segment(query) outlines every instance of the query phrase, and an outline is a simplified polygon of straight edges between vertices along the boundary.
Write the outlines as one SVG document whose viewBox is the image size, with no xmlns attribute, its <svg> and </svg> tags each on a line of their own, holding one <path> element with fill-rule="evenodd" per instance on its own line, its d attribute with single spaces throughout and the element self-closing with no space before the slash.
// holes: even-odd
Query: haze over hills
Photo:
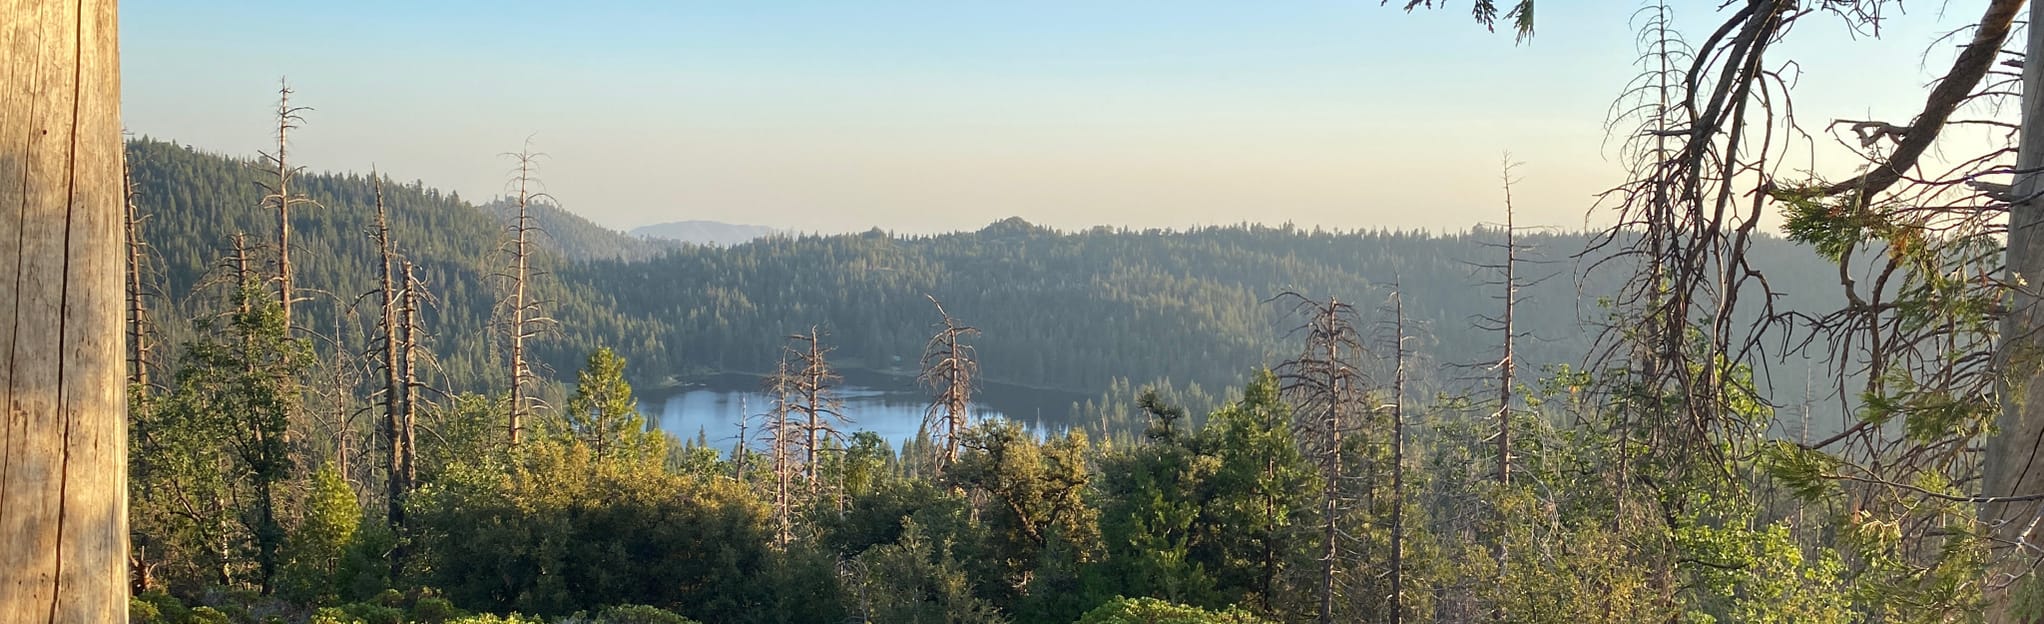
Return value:
<svg viewBox="0 0 2044 624">
<path fill-rule="evenodd" d="M 684 220 L 642 226 L 630 230 L 630 234 L 644 239 L 673 241 L 701 245 L 725 247 L 736 245 L 784 232 L 777 228 L 759 225 L 735 224 L 704 220 Z"/>
</svg>

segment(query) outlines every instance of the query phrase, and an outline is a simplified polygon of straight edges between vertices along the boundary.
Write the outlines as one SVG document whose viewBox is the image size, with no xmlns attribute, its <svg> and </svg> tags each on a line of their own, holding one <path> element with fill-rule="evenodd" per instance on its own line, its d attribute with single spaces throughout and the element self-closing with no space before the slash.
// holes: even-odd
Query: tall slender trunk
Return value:
<svg viewBox="0 0 2044 624">
<path fill-rule="evenodd" d="M 388 525 L 395 529 L 403 523 L 403 502 L 405 485 L 400 470 L 406 450 L 400 437 L 401 403 L 398 352 L 402 347 L 399 331 L 399 296 L 396 272 L 397 268 L 380 177 L 372 172 L 376 217 L 375 236 L 379 251 L 379 292 L 381 300 L 379 323 L 381 349 L 379 354 L 383 388 L 381 402 L 384 415 L 383 432 L 386 443 L 387 504 L 386 517 Z"/>
<path fill-rule="evenodd" d="M 820 492 L 819 453 L 824 431 L 822 397 L 824 371 L 817 330 L 812 326 L 809 337 L 808 352 L 803 373 L 804 410 L 807 419 L 806 430 L 807 438 L 805 468 L 811 502 L 816 500 Z"/>
<path fill-rule="evenodd" d="M 425 294 L 425 285 L 416 277 L 414 264 L 409 261 L 402 261 L 403 298 L 398 335 L 401 347 L 398 351 L 398 367 L 400 396 L 397 438 L 405 450 L 401 458 L 398 474 L 402 476 L 405 487 L 400 491 L 406 498 L 417 483 L 417 451 L 416 427 L 419 401 L 419 390 L 424 387 L 418 376 L 418 363 L 423 351 L 421 344 L 424 335 L 421 316 Z"/>
<path fill-rule="evenodd" d="M 145 253 L 146 244 L 141 235 L 140 222 L 142 218 L 137 200 L 137 190 L 129 168 L 124 161 L 123 166 L 125 194 L 124 227 L 127 246 L 126 281 L 130 383 L 140 392 L 148 393 L 150 382 L 150 361 L 153 350 L 148 329 L 148 311 L 144 303 L 143 275 L 146 270 Z"/>
<path fill-rule="evenodd" d="M 745 397 L 740 396 L 740 428 L 731 457 L 734 468 L 734 479 L 742 484 L 745 478 L 745 463 L 747 454 L 747 429 L 750 419 L 746 405 Z"/>
<path fill-rule="evenodd" d="M 294 286 L 291 259 L 291 208 L 302 200 L 292 195 L 290 184 L 295 172 L 288 164 L 288 134 L 300 119 L 296 114 L 307 108 L 290 106 L 290 96 L 295 92 L 280 78 L 278 106 L 276 116 L 276 152 L 271 160 L 275 166 L 273 172 L 276 178 L 271 197 L 265 198 L 274 202 L 279 224 L 277 244 L 279 297 L 285 326 L 291 328 L 293 320 Z"/>
<path fill-rule="evenodd" d="M 1514 318 L 1516 303 L 1516 247 L 1514 213 L 1511 194 L 1510 164 L 1505 170 L 1505 262 L 1503 266 L 1503 310 L 1501 319 L 1502 355 L 1498 365 L 1499 378 L 1497 419 L 1497 457 L 1496 474 L 1501 496 L 1508 495 L 1511 482 L 1512 403 L 1515 366 L 1515 329 Z M 1493 555 L 1495 559 L 1496 588 L 1499 598 L 1494 606 L 1493 619 L 1502 622 L 1508 618 L 1502 599 L 1507 570 L 1508 548 L 1502 528 L 1508 521 L 1499 510 L 1497 519 L 1500 529 L 1493 538 Z"/>
<path fill-rule="evenodd" d="M 1391 400 L 1392 432 L 1392 493 L 1390 574 L 1391 624 L 1401 624 L 1403 616 L 1403 554 L 1404 538 L 1403 513 L 1404 491 L 1403 487 L 1404 467 L 1403 456 L 1404 422 L 1402 409 L 1406 376 L 1405 321 L 1402 304 L 1402 288 L 1393 293 L 1394 353 L 1395 361 Z"/>
<path fill-rule="evenodd" d="M 772 449 L 775 474 L 777 481 L 774 496 L 774 509 L 776 517 L 776 544 L 784 549 L 791 541 L 791 485 L 794 469 L 792 465 L 792 424 L 789 418 L 791 396 L 790 391 L 791 375 L 785 354 L 780 363 L 773 384 L 775 406 L 772 410 L 773 442 Z"/>
<path fill-rule="evenodd" d="M 254 277 L 251 267 L 251 261 L 246 234 L 238 232 L 230 237 L 231 253 L 231 262 L 236 275 L 236 288 L 235 299 L 237 312 L 244 315 L 252 313 L 252 302 L 248 298 L 240 296 L 240 289 L 247 288 L 253 283 Z M 243 340 L 245 349 L 248 341 Z"/>
<path fill-rule="evenodd" d="M 1330 394 L 1326 407 L 1323 426 L 1322 472 L 1327 480 L 1323 490 L 1323 513 L 1319 618 L 1321 624 L 1335 623 L 1334 600 L 1336 594 L 1339 553 L 1339 505 L 1343 476 L 1342 453 L 1342 421 L 1340 410 L 1345 395 L 1344 378 L 1339 364 L 1342 360 L 1339 340 L 1330 339 L 1325 342 L 1325 387 Z M 1339 323 L 1337 302 L 1330 298 L 1322 323 L 1330 335 L 1336 334 Z"/>
<path fill-rule="evenodd" d="M 529 274 L 528 242 L 529 208 L 530 197 L 528 188 L 529 158 L 521 158 L 519 168 L 517 207 L 518 212 L 513 229 L 510 307 L 510 357 L 511 375 L 509 392 L 511 404 L 507 424 L 509 443 L 514 446 L 520 442 L 523 429 L 523 418 L 526 413 L 526 379 L 528 375 L 524 348 L 527 335 L 527 281 Z"/>
</svg>

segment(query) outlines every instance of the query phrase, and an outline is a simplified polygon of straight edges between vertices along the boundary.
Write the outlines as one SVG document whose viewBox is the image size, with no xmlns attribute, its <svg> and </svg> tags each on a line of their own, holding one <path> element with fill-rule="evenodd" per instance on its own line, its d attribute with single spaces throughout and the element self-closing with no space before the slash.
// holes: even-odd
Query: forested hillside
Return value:
<svg viewBox="0 0 2044 624">
<path fill-rule="evenodd" d="M 1248 225 L 1177 231 L 1098 228 L 1064 234 L 1011 218 L 974 232 L 899 237 L 875 230 L 857 235 L 780 237 L 725 249 L 689 247 L 645 263 L 597 262 L 568 267 L 561 276 L 613 294 L 621 308 L 651 315 L 670 325 L 668 368 L 765 371 L 776 358 L 780 338 L 816 322 L 825 325 L 846 361 L 873 367 L 913 366 L 928 336 L 929 294 L 984 332 L 981 351 L 988 380 L 1096 392 L 1116 376 L 1197 382 L 1215 388 L 1239 379 L 1246 370 L 1293 354 L 1283 339 L 1298 324 L 1286 306 L 1265 302 L 1284 291 L 1351 302 L 1372 318 L 1397 285 L 1423 338 L 1413 346 L 1438 368 L 1422 375 L 1433 389 L 1451 389 L 1455 366 L 1495 360 L 1499 336 L 1478 317 L 1499 315 L 1503 290 L 1489 265 L 1502 261 L 1499 231 L 1481 228 L 1458 234 L 1375 231 L 1342 232 Z M 1584 234 L 1520 233 L 1524 257 L 1518 314 L 1521 366 L 1535 371 L 1547 364 L 1582 364 L 1600 327 L 1613 321 L 1600 301 L 1613 296 L 1629 265 L 1609 261 L 1578 279 L 1577 274 L 1605 255 L 1577 258 L 1592 242 Z M 1833 303 L 1837 273 L 1807 250 L 1775 238 L 1761 238 L 1752 261 L 1768 271 L 1786 309 L 1816 310 Z M 1799 358 L 1776 371 L 1785 386 L 1799 390 L 1805 375 Z"/>
<path fill-rule="evenodd" d="M 548 201 L 538 201 L 530 203 L 529 210 L 538 227 L 536 239 L 539 245 L 570 260 L 593 260 L 600 259 L 634 261 L 644 260 L 681 245 L 673 241 L 630 235 L 606 228 Z M 515 204 L 507 198 L 499 198 L 483 204 L 482 209 L 508 223 L 515 215 Z"/>
<path fill-rule="evenodd" d="M 971 233 L 774 237 L 729 248 L 678 246 L 646 259 L 596 259 L 617 234 L 593 227 L 533 244 L 527 308 L 506 301 L 519 223 L 419 183 L 381 183 L 396 258 L 417 264 L 427 296 L 413 323 L 412 288 L 385 287 L 376 232 L 377 180 L 354 174 L 297 175 L 292 266 L 301 301 L 291 317 L 278 306 L 274 220 L 259 164 L 144 138 L 128 146 L 154 291 L 147 304 L 163 345 L 131 404 L 138 621 L 258 621 L 262 611 L 305 622 L 449 621 L 464 611 L 598 617 L 593 621 L 828 622 L 844 621 L 1125 622 L 1176 614 L 1198 621 L 1339 621 L 1386 613 L 1434 614 L 1434 621 L 1471 621 L 1493 605 L 1552 621 L 1594 606 L 1625 622 L 1678 608 L 1702 618 L 1764 612 L 1833 617 L 1854 604 L 1837 594 L 1843 577 L 1825 546 L 1803 561 L 1782 518 L 1797 507 L 1782 494 L 1712 510 L 1738 523 L 1679 516 L 1635 524 L 1609 494 L 1633 482 L 1587 465 L 1631 465 L 1640 451 L 1562 426 L 1621 422 L 1582 393 L 1606 379 L 1549 366 L 1585 362 L 1603 325 L 1636 329 L 1604 305 L 1634 267 L 1592 252 L 1588 236 L 1516 230 L 1515 398 L 1493 401 L 1503 334 L 1483 319 L 1502 314 L 1504 229 L 1448 235 L 1257 226 L 1060 232 L 1008 218 Z M 775 399 L 746 418 L 759 434 L 705 445 L 649 429 L 631 385 L 720 370 L 768 374 Z M 847 367 L 920 378 L 934 394 L 920 435 L 896 445 L 847 421 L 835 398 Z M 974 379 L 1099 393 L 1062 433 L 968 415 Z M 1747 259 L 1768 272 L 1780 309 L 1823 310 L 1838 273 L 1798 245 L 1761 236 Z M 1650 587 L 1649 567 L 1612 564 L 1612 551 L 1639 559 L 1669 533 L 1736 570 L 1679 565 L 1673 574 L 1715 584 L 1688 593 L 1609 598 L 1607 587 Z M 1736 407 L 1743 444 L 1759 444 L 1791 418 L 1749 401 Z M 512 327 L 525 327 L 540 382 L 508 391 Z M 254 243 L 252 272 L 222 270 L 227 239 L 240 232 Z M 1491 465 L 1514 466 L 1523 480 L 1506 491 L 1488 482 Z M 1808 374 L 1795 358 L 1773 371 L 1791 389 Z M 1505 556 L 1469 549 L 1474 535 L 1511 549 Z M 1588 574 L 1599 584 L 1554 589 L 1550 580 Z M 1511 450 L 1489 453 L 1501 430 L 1518 441 Z M 1538 528 L 1517 519 L 1551 514 Z"/>
<path fill-rule="evenodd" d="M 251 160 L 208 153 L 168 142 L 144 138 L 128 143 L 129 164 L 143 218 L 140 235 L 150 251 L 144 290 L 156 293 L 150 304 L 165 308 L 153 316 L 173 347 L 189 335 L 187 320 L 203 309 L 193 298 L 209 275 L 220 279 L 232 234 L 246 233 L 257 258 L 274 259 L 275 214 L 261 205 L 263 172 Z M 435 384 L 453 390 L 477 390 L 496 386 L 499 330 L 495 323 L 506 236 L 498 221 L 457 195 L 431 188 L 422 183 L 385 181 L 382 194 L 390 212 L 396 246 L 417 265 L 433 301 L 423 312 L 437 364 L 426 371 Z M 363 307 L 377 280 L 377 250 L 372 238 L 375 192 L 367 175 L 353 173 L 298 175 L 300 189 L 318 204 L 293 212 L 296 281 L 311 300 L 299 307 L 308 317 L 295 323 L 308 331 L 348 341 L 368 334 L 374 316 Z M 556 316 L 575 320 L 557 325 L 557 334 L 535 344 L 537 360 L 551 370 L 572 370 L 579 358 L 598 344 L 615 345 L 633 355 L 654 353 L 663 333 L 658 323 L 618 314 L 604 294 L 572 281 L 539 278 L 532 286 Z M 534 259 L 540 273 L 556 272 L 567 263 L 557 255 L 543 252 Z"/>
<path fill-rule="evenodd" d="M 127 68 L 66 39 L 91 33 L 111 52 L 114 5 L 0 50 L 54 98 L 0 99 L 29 158 L 1 185 L 34 189 L 17 218 L 19 305 L 6 400 L 0 535 L 29 535 L 0 604 L 124 597 L 137 624 L 2034 624 L 2044 603 L 2044 3 L 1984 2 L 1982 17 L 1944 30 L 1953 68 L 1928 83 L 1920 112 L 1826 127 L 1851 150 L 1812 148 L 1835 99 L 1797 86 L 1825 39 L 1791 36 L 1809 20 L 1843 20 L 1842 35 L 1935 32 L 1898 19 L 1890 1 L 1728 3 L 1698 29 L 1664 2 L 1608 13 L 1636 27 L 1637 76 L 1598 127 L 1621 183 L 1595 197 L 1593 235 L 1513 226 L 1515 217 L 1567 203 L 1547 187 L 1513 210 L 1514 165 L 1503 163 L 1495 225 L 1451 233 L 1256 225 L 1064 231 L 1001 218 L 975 232 L 777 235 L 727 247 L 634 240 L 560 210 L 530 149 L 512 155 L 508 197 L 483 204 L 351 165 L 286 158 L 307 118 L 288 82 L 276 89 L 273 143 L 253 158 L 119 136 L 111 101 Z M 859 45 L 772 46 L 764 58 L 830 52 L 831 80 L 654 28 L 659 37 L 579 39 L 567 68 L 581 74 L 544 110 L 603 117 L 585 146 L 644 130 L 688 151 L 603 150 L 581 170 L 630 164 L 745 182 L 675 194 L 758 204 L 798 183 L 829 198 L 814 209 L 892 211 L 876 224 L 922 231 L 904 217 L 998 194 L 1000 175 L 1067 194 L 1069 205 L 1017 207 L 1026 215 L 1107 206 L 1255 217 L 1304 206 L 1354 205 L 1357 217 L 1485 202 L 1421 153 L 1460 151 L 1468 136 L 1427 130 L 1367 142 L 1320 113 L 1471 126 L 1464 110 L 1436 105 L 1472 83 L 1458 71 L 1393 71 L 1403 97 L 1319 87 L 1354 65 L 1303 25 L 1382 44 L 1322 10 L 1246 25 L 1239 14 L 1187 6 L 1185 18 L 1082 22 L 1052 6 L 1008 66 L 974 54 L 965 25 L 922 17 L 818 21 Z M 656 86 L 713 74 L 657 62 L 653 38 L 690 40 L 670 51 L 744 80 L 763 116 L 685 117 Z M 1295 188 L 1349 185 L 1346 157 L 1413 161 L 1395 190 L 1412 195 L 1293 195 Z M 1195 132 L 1281 118 L 1341 152 L 1233 142 Z M 1536 97 L 1485 120 L 1590 146 Z M 1532 0 L 1472 3 L 1478 23 L 1533 35 Z M 796 24 L 758 11 L 726 24 L 745 46 L 785 40 Z M 1302 56 L 1208 55 L 1216 39 L 1255 30 Z M 1043 43 L 1096 29 L 1110 47 L 1044 62 Z M 119 336 L 108 297 L 116 251 L 126 251 L 125 326 Z M 454 103 L 511 120 L 536 110 L 480 96 Z M 1036 110 L 1061 136 L 1010 133 L 1012 116 Z M 579 6 L 550 14 L 564 27 L 617 24 Z M 854 85 L 885 106 L 814 106 Z M 1184 55 L 1214 93 L 1150 60 Z M 361 97 L 449 98 L 442 83 Z M 939 132 L 973 145 L 949 152 L 944 143 L 875 139 Z M 1158 160 L 1093 159 L 1148 140 Z M 721 163 L 727 149 L 809 158 Z M 996 400 L 1053 397 L 1058 405 L 1008 409 Z M 183 41 L 219 20 L 189 19 L 172 31 Z M 126 164 L 126 206 L 116 206 L 115 165 Z M 1225 116 L 1178 105 L 1229 99 Z M 655 106 L 594 107 L 606 95 Z M 106 144 L 79 140 L 88 115 Z M 669 26 L 707 16 L 676 7 Z"/>
<path fill-rule="evenodd" d="M 1177 231 L 1098 228 L 1065 234 L 1011 218 L 973 232 L 912 236 L 880 232 L 827 236 L 774 237 L 732 247 L 672 246 L 654 256 L 657 246 L 601 228 L 549 204 L 535 204 L 542 230 L 540 298 L 549 302 L 562 334 L 534 344 L 552 370 L 571 370 L 576 356 L 597 345 L 611 345 L 632 360 L 641 382 L 717 371 L 768 372 L 786 336 L 819 324 L 844 365 L 894 373 L 913 369 L 935 318 L 927 294 L 983 332 L 980 350 L 988 380 L 1082 392 L 1103 392 L 1116 377 L 1228 387 L 1248 371 L 1292 354 L 1284 339 L 1297 323 L 1284 306 L 1265 302 L 1283 291 L 1349 301 L 1371 316 L 1398 284 L 1422 338 L 1412 344 L 1430 366 L 1416 377 L 1427 391 L 1456 392 L 1456 380 L 1477 374 L 1457 367 L 1495 360 L 1499 336 L 1481 321 L 1501 310 L 1494 264 L 1502 258 L 1498 230 L 1481 228 L 1458 234 L 1326 230 L 1246 225 Z M 414 181 L 385 187 L 400 247 L 415 257 L 440 303 L 429 318 L 451 382 L 466 389 L 488 382 L 494 275 L 503 265 L 502 201 L 479 208 Z M 165 292 L 188 293 L 203 271 L 219 263 L 228 234 L 270 232 L 253 181 L 258 174 L 243 162 L 144 139 L 130 145 L 150 242 L 163 258 Z M 1613 262 L 1583 273 L 1600 255 L 1581 257 L 1591 239 L 1568 233 L 1520 233 L 1528 279 L 1517 313 L 1521 367 L 1583 364 L 1600 327 L 1611 321 L 1600 300 L 1614 296 L 1628 266 Z M 332 293 L 326 301 L 351 300 L 372 287 L 371 188 L 363 175 L 307 176 L 307 192 L 322 205 L 293 217 L 307 259 L 298 282 Z M 1811 252 L 1778 239 L 1762 236 L 1753 254 L 1790 310 L 1835 308 L 1836 274 Z M 1772 370 L 1776 384 L 1799 394 L 1806 367 L 1799 356 Z M 329 328 L 332 306 L 312 305 L 321 320 L 307 327 Z"/>
</svg>

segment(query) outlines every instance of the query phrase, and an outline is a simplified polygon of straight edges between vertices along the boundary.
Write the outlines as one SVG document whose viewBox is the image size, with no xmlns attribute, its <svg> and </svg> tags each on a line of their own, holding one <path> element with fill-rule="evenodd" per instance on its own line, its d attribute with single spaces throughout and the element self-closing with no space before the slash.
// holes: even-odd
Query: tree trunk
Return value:
<svg viewBox="0 0 2044 624">
<path fill-rule="evenodd" d="M 1403 550 L 1404 528 L 1403 522 L 1404 478 L 1403 464 L 1404 418 L 1402 408 L 1406 378 L 1405 321 L 1402 304 L 1402 290 L 1394 280 L 1394 355 L 1395 359 L 1391 406 L 1392 426 L 1392 504 L 1390 537 L 1391 541 L 1390 568 L 1390 624 L 1403 624 Z"/>
<path fill-rule="evenodd" d="M 527 413 L 527 382 L 530 371 L 526 361 L 525 341 L 528 336 L 530 323 L 527 284 L 530 277 L 529 238 L 532 223 L 528 207 L 534 196 L 529 188 L 535 156 L 528 150 L 518 153 L 517 194 L 516 200 L 517 214 L 512 230 L 509 303 L 509 323 L 510 375 L 509 396 L 510 406 L 507 422 L 507 438 L 510 446 L 516 447 L 523 437 L 524 419 Z"/>
<path fill-rule="evenodd" d="M 144 243 L 141 237 L 139 207 L 136 200 L 136 188 L 125 162 L 123 168 L 124 227 L 127 255 L 126 274 L 129 374 L 129 382 L 140 392 L 147 394 L 151 382 L 149 369 L 152 350 L 149 342 L 147 309 L 143 302 Z"/>
<path fill-rule="evenodd" d="M 1324 475 L 1322 533 L 1318 623 L 1333 624 L 1336 620 L 1334 601 L 1338 589 L 1337 576 L 1339 557 L 1339 504 L 1343 476 L 1341 457 L 1343 424 L 1340 409 L 1345 398 L 1341 366 L 1340 341 L 1332 337 L 1338 336 L 1340 323 L 1338 302 L 1330 297 L 1323 322 L 1329 339 L 1326 344 L 1325 389 L 1329 393 L 1324 422 L 1325 449 L 1321 449 Z"/>
<path fill-rule="evenodd" d="M 1504 300 L 1501 320 L 1502 342 L 1502 355 L 1497 367 L 1499 372 L 1499 401 L 1497 414 L 1497 457 L 1496 474 L 1501 496 L 1509 496 L 1511 484 L 1511 424 L 1515 366 L 1515 333 L 1514 318 L 1516 299 L 1516 248 L 1514 211 L 1511 194 L 1511 165 L 1507 162 L 1503 172 L 1506 215 L 1504 231 L 1506 256 L 1503 271 Z M 1497 603 L 1493 605 L 1493 621 L 1506 622 L 1509 616 L 1503 604 L 1504 589 L 1508 570 L 1508 550 L 1504 528 L 1510 523 L 1499 510 L 1498 531 L 1493 537 L 1493 552 L 1496 568 Z"/>
<path fill-rule="evenodd" d="M 2044 15 L 2044 3 L 2033 2 L 2030 6 L 2027 52 L 2023 72 L 2022 125 L 2016 169 L 2021 172 L 2012 186 L 2017 203 L 2011 206 L 2006 260 L 2008 284 L 2013 285 L 2010 308 L 2001 325 L 2003 378 L 2003 410 L 1998 423 L 1998 433 L 1988 439 L 1983 470 L 1983 494 L 1990 497 L 2044 494 L 2044 466 L 2036 466 L 2040 438 L 2044 438 L 2044 354 L 2044 309 L 2040 309 L 2039 289 L 2044 287 L 2044 236 L 2037 229 L 2044 224 L 2044 179 L 2035 173 L 2044 165 L 2044 59 Z M 1989 503 L 1981 507 L 1982 519 L 2005 544 L 2025 544 L 2024 549 L 2003 548 L 1995 572 L 2019 574 L 2036 559 L 2029 551 L 2039 516 L 2039 502 Z M 2012 610 L 2015 603 L 2002 578 L 1991 578 L 1988 622 L 1997 624 L 2027 621 Z"/>
<path fill-rule="evenodd" d="M 420 345 L 423 337 L 421 312 L 426 292 L 423 283 L 416 277 L 414 264 L 408 260 L 403 260 L 401 274 L 404 285 L 400 324 L 401 330 L 397 335 L 400 340 L 398 364 L 400 399 L 397 406 L 401 415 L 398 421 L 397 439 L 404 449 L 398 469 L 405 485 L 401 492 L 407 497 L 418 482 L 417 471 L 417 441 L 416 430 L 420 389 L 425 386 L 419 381 L 419 362 L 422 349 Z"/>
<path fill-rule="evenodd" d="M 0 426 L 0 624 L 126 622 L 127 616 L 126 440 L 122 151 L 116 3 L 109 1 L 0 0 L 0 124 L 0 283 L 0 358 L 0 403 L 6 406 Z"/>
</svg>

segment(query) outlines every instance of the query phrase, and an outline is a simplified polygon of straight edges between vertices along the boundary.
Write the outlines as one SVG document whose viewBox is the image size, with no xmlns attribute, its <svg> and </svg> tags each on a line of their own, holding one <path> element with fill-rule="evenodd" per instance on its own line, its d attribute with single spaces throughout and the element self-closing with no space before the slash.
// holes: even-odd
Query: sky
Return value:
<svg viewBox="0 0 2044 624">
<path fill-rule="evenodd" d="M 292 136 L 293 160 L 314 170 L 379 171 L 479 199 L 505 194 L 511 153 L 527 143 L 546 155 L 539 176 L 563 206 L 610 228 L 698 218 L 826 233 L 880 228 L 907 233 L 974 229 L 1011 215 L 1066 230 L 1093 226 L 1178 227 L 1256 222 L 1349 228 L 1458 230 L 1502 219 L 1501 164 L 1513 160 L 1518 222 L 1566 227 L 1602 224 L 1593 197 L 1625 177 L 1604 124 L 1612 101 L 1637 72 L 1631 0 L 1544 0 L 1532 40 L 1487 32 L 1468 17 L 1466 2 L 1409 14 L 1374 0 L 1257 2 L 1235 0 L 982 2 L 968 1 L 358 2 L 286 3 L 132 0 L 121 7 L 124 116 L 129 132 L 241 156 L 269 149 L 278 80 L 287 77 L 306 121 Z M 1954 46 L 1933 44 L 1937 35 L 1978 18 L 1971 3 L 1907 3 L 1911 13 L 1892 15 L 1879 41 L 1856 38 L 1832 18 L 1811 19 L 1781 51 L 1798 67 L 1797 108 L 1807 127 L 1841 116 L 1907 122 Z M 1674 0 L 1677 25 L 1692 33 L 1717 25 L 1716 0 Z"/>
</svg>

